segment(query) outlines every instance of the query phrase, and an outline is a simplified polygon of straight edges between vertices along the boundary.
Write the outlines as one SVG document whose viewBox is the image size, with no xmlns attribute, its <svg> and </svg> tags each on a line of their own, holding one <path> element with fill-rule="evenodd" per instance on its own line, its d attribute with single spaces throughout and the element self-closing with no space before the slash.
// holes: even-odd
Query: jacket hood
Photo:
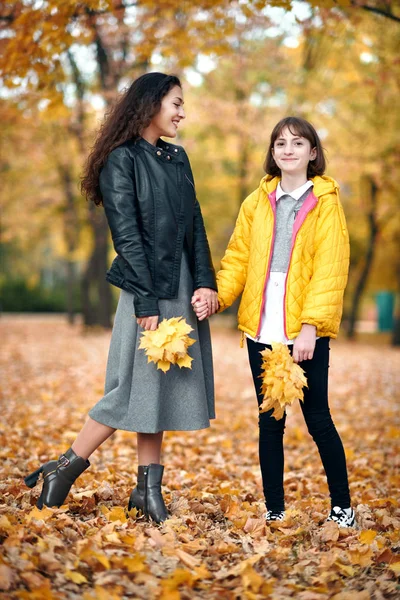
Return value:
<svg viewBox="0 0 400 600">
<path fill-rule="evenodd" d="M 338 192 L 339 186 L 337 182 L 332 178 L 328 176 L 324 175 L 325 176 L 316 176 L 310 180 L 313 181 L 314 186 L 313 190 L 316 197 L 322 196 L 326 194 Z M 266 175 L 261 179 L 260 186 L 267 194 L 267 195 L 271 193 L 276 189 L 279 182 L 281 178 L 276 176 Z"/>
</svg>

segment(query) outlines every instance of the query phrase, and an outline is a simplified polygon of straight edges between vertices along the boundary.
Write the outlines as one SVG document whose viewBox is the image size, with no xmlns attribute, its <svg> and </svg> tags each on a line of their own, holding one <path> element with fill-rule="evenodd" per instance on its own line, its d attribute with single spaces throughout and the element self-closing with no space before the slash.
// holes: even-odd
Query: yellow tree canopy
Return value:
<svg viewBox="0 0 400 600">
<path fill-rule="evenodd" d="M 221 54 L 229 48 L 231 37 L 239 23 L 266 18 L 266 6 L 291 9 L 293 0 L 248 0 L 244 2 L 225 0 L 197 0 L 193 2 L 178 0 L 89 0 L 81 2 L 74 0 L 44 0 L 40 1 L 20 0 L 15 2 L 2 2 L 0 8 L 0 24 L 3 31 L 0 40 L 0 67 L 4 84 L 10 87 L 17 87 L 21 84 L 20 77 L 27 77 L 30 85 L 37 88 L 54 85 L 63 79 L 62 54 L 76 44 L 96 44 L 100 37 L 107 40 L 116 61 L 146 65 L 155 50 L 164 58 L 172 58 L 176 66 L 182 67 L 193 64 L 199 52 Z M 361 9 L 400 22 L 400 7 L 382 0 L 311 0 L 307 3 L 313 8 L 346 12 L 350 9 Z M 110 80 L 115 79 L 116 73 L 109 73 Z"/>
</svg>

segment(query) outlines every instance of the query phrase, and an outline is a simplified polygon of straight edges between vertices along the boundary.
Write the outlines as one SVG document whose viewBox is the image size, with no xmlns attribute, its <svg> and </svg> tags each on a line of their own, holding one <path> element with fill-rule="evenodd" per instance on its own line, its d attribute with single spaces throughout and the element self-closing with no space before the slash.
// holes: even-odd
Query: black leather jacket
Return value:
<svg viewBox="0 0 400 600">
<path fill-rule="evenodd" d="M 217 290 L 214 271 L 200 207 L 196 197 L 192 173 L 188 157 L 182 147 L 167 143 L 160 139 L 155 147 L 141 137 L 139 140 L 126 142 L 111 152 L 100 174 L 100 187 L 106 215 L 117 255 L 105 277 L 110 283 L 133 294 L 135 315 L 139 317 L 159 315 L 158 300 L 178 297 L 181 258 L 184 245 L 188 249 L 195 290 L 203 286 Z"/>
</svg>

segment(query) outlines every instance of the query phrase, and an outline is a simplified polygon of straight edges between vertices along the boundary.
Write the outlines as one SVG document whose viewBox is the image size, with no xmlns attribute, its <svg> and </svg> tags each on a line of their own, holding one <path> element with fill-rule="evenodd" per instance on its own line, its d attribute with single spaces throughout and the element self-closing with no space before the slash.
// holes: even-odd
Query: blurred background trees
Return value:
<svg viewBox="0 0 400 600">
<path fill-rule="evenodd" d="M 177 73 L 183 79 L 188 117 L 179 139 L 189 152 L 217 269 L 242 199 L 256 186 L 263 175 L 262 166 L 271 128 L 284 115 L 296 114 L 312 120 L 321 135 L 329 161 L 328 173 L 339 181 L 351 236 L 352 264 L 346 300 L 348 335 L 354 337 L 355 325 L 379 291 L 400 292 L 400 229 L 397 215 L 400 202 L 395 177 L 400 162 L 399 121 L 400 62 L 398 56 L 400 10 L 396 2 L 348 0 L 318 2 L 201 0 L 194 2 L 136 0 L 27 1 L 3 2 L 0 8 L 0 107 L 2 112 L 0 172 L 1 178 L 1 238 L 0 242 L 2 306 L 4 310 L 65 310 L 72 322 L 76 312 L 82 312 L 85 324 L 110 326 L 115 296 L 103 277 L 113 255 L 103 211 L 88 204 L 79 193 L 79 177 L 105 110 L 132 79 L 151 69 Z"/>
</svg>

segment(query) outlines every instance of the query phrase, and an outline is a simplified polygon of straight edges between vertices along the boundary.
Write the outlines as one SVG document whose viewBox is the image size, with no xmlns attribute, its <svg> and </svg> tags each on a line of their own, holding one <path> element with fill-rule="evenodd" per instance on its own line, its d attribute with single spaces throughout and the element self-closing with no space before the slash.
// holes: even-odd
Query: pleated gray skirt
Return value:
<svg viewBox="0 0 400 600">
<path fill-rule="evenodd" d="M 90 417 L 96 421 L 117 429 L 146 433 L 156 433 L 162 431 L 185 430 L 196 430 L 210 427 L 210 419 L 215 418 L 212 352 L 209 325 L 208 321 L 198 321 L 190 303 L 193 290 L 193 280 L 190 272 L 188 258 L 186 252 L 182 255 L 179 291 L 177 299 L 159 301 L 160 320 L 183 316 L 193 329 L 189 335 L 197 341 L 187 350 L 193 359 L 192 369 L 171 365 L 170 370 L 165 373 L 158 369 L 154 363 L 148 363 L 144 350 L 138 350 L 142 328 L 138 326 L 134 315 L 133 296 L 125 291 L 121 291 L 113 328 L 106 372 L 105 394 L 89 412 Z"/>
</svg>

